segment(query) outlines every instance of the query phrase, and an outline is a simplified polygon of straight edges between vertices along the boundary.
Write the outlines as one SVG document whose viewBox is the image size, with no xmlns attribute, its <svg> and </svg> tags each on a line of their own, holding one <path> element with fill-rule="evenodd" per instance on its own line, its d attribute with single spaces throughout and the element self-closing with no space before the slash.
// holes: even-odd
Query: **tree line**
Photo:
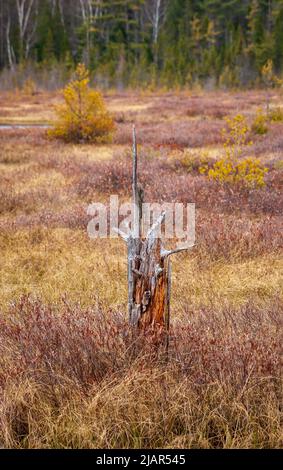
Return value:
<svg viewBox="0 0 283 470">
<path fill-rule="evenodd" d="M 0 0 L 0 69 L 9 68 L 13 70 L 32 64 L 37 69 L 46 69 L 62 65 L 68 70 L 74 68 L 77 63 L 84 62 L 104 86 L 116 86 L 120 87 L 146 85 L 171 87 L 198 84 L 208 86 L 245 86 L 259 82 L 263 65 L 271 58 L 276 73 L 281 74 L 283 67 L 283 0 L 91 0 Z"/>
</svg>

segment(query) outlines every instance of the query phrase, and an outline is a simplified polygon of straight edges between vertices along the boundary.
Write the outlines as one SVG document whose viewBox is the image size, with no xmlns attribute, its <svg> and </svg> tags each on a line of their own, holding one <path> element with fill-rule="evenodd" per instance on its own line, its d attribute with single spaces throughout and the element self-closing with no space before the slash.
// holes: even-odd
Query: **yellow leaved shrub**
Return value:
<svg viewBox="0 0 283 470">
<path fill-rule="evenodd" d="M 211 169 L 207 165 L 200 167 L 200 173 L 208 175 L 208 178 L 217 181 L 222 184 L 238 185 L 253 189 L 259 188 L 265 186 L 264 176 L 268 172 L 267 168 L 263 167 L 259 159 L 252 157 L 244 157 L 244 150 L 253 143 L 248 140 L 249 127 L 244 116 L 240 114 L 232 118 L 226 118 L 227 128 L 222 132 L 225 139 L 224 146 L 224 156 L 215 162 Z"/>
<path fill-rule="evenodd" d="M 256 115 L 252 123 L 252 127 L 251 128 L 254 133 L 259 135 L 263 135 L 267 133 L 268 132 L 268 128 L 267 124 L 268 120 L 268 116 L 263 112 L 262 108 L 259 108 L 257 111 Z"/>
</svg>

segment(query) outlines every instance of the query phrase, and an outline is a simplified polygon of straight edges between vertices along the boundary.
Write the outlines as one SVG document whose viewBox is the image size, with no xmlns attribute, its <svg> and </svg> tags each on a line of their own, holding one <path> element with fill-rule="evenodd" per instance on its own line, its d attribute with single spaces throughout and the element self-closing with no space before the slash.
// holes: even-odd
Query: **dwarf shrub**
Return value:
<svg viewBox="0 0 283 470">
<path fill-rule="evenodd" d="M 238 115 L 233 118 L 226 118 L 227 128 L 223 130 L 223 135 L 226 139 L 224 145 L 224 156 L 214 163 L 213 167 L 209 169 L 208 165 L 200 167 L 200 173 L 207 175 L 209 179 L 212 179 L 222 184 L 238 185 L 250 188 L 259 188 L 265 186 L 264 177 L 268 169 L 262 166 L 260 160 L 252 157 L 248 157 L 244 158 L 244 152 L 247 147 L 253 143 L 247 140 L 249 129 L 244 115 Z"/>
<path fill-rule="evenodd" d="M 89 86 L 89 73 L 83 64 L 79 64 L 76 70 L 75 77 L 65 88 L 63 92 L 64 103 L 56 107 L 57 119 L 53 128 L 49 132 L 49 137 L 59 138 L 67 142 L 80 142 L 105 143 L 110 141 L 114 127 L 114 123 L 112 118 L 106 109 L 101 93 L 90 89 Z"/>
<path fill-rule="evenodd" d="M 37 89 L 36 84 L 31 78 L 28 78 L 24 83 L 22 88 L 22 92 L 26 95 L 32 96 L 36 94 Z"/>
<path fill-rule="evenodd" d="M 261 108 L 258 111 L 254 120 L 252 124 L 252 131 L 256 134 L 263 135 L 267 133 L 268 131 L 268 123 L 281 122 L 283 122 L 283 109 L 279 107 L 270 108 L 267 114 L 265 114 Z"/>
<path fill-rule="evenodd" d="M 207 166 L 209 165 L 210 161 L 209 155 L 207 151 L 200 151 L 196 152 L 190 149 L 185 149 L 181 155 L 178 159 L 178 161 L 183 169 L 190 173 L 195 172 L 193 171 L 198 171 L 200 167 Z"/>
<path fill-rule="evenodd" d="M 272 108 L 269 113 L 269 118 L 271 122 L 283 122 L 283 109 L 279 107 L 274 107 L 276 108 Z"/>
<path fill-rule="evenodd" d="M 266 134 L 268 131 L 267 120 L 267 116 L 263 113 L 262 109 L 258 109 L 257 113 L 252 124 L 252 130 L 255 134 L 262 135 Z"/>
<path fill-rule="evenodd" d="M 229 160 L 224 158 L 219 160 L 214 164 L 213 168 L 208 171 L 208 175 L 210 179 L 216 180 L 222 183 L 240 184 L 252 189 L 253 188 L 259 188 L 265 186 L 264 177 L 265 173 L 268 171 L 267 168 L 262 167 L 260 160 L 252 157 L 248 157 L 244 159 L 237 162 L 233 162 Z"/>
</svg>

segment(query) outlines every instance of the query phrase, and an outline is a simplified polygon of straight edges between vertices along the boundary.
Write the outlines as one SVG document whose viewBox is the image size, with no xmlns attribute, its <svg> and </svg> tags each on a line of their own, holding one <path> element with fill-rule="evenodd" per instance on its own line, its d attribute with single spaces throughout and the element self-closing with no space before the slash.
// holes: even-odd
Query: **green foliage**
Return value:
<svg viewBox="0 0 283 470">
<path fill-rule="evenodd" d="M 200 167 L 200 173 L 207 175 L 209 179 L 215 180 L 221 184 L 236 185 L 252 189 L 256 189 L 265 186 L 264 177 L 268 169 L 262 166 L 260 160 L 252 157 L 244 157 L 244 152 L 247 147 L 253 143 L 248 140 L 249 127 L 244 116 L 239 114 L 233 118 L 226 118 L 227 126 L 223 131 L 223 135 L 225 139 L 224 146 L 224 156 L 214 163 L 211 169 L 207 165 Z"/>
<path fill-rule="evenodd" d="M 225 66 L 219 78 L 219 86 L 222 88 L 229 88 L 233 87 L 237 85 L 237 80 L 236 71 L 237 70 L 233 69 L 227 65 L 228 66 Z"/>
<path fill-rule="evenodd" d="M 57 60 L 64 60 L 69 49 L 67 33 L 63 24 L 58 2 L 56 2 L 56 6 L 53 10 L 50 4 L 47 0 L 43 0 L 41 7 L 38 12 L 37 29 L 36 31 L 38 39 L 35 46 L 37 54 L 37 58 L 39 62 L 43 62 L 48 65 Z"/>
<path fill-rule="evenodd" d="M 159 0 L 121 0 L 117 1 L 101 0 L 85 1 L 73 0 L 71 9 L 68 0 L 52 1 L 42 0 L 38 9 L 35 1 L 26 22 L 24 36 L 21 37 L 16 20 L 12 21 L 9 33 L 10 49 L 8 49 L 7 30 L 8 20 L 18 19 L 17 2 L 7 2 L 11 5 L 1 13 L 0 32 L 0 68 L 8 65 L 11 60 L 22 63 L 27 59 L 37 61 L 45 66 L 56 62 L 83 62 L 96 73 L 104 86 L 164 86 L 168 88 L 201 85 L 228 87 L 236 87 L 255 83 L 262 80 L 268 88 L 272 80 L 270 73 L 270 63 L 278 76 L 283 72 L 283 1 L 255 0 L 241 2 L 234 0 L 225 1 L 219 0 Z M 275 80 L 271 86 L 278 85 Z"/>
<path fill-rule="evenodd" d="M 114 129 L 114 123 L 109 113 L 106 111 L 102 96 L 99 92 L 90 90 L 89 85 L 89 73 L 83 64 L 79 64 L 76 70 L 75 77 L 65 88 L 63 92 L 64 104 L 57 106 L 57 120 L 53 129 L 49 131 L 49 137 L 59 138 L 67 142 L 83 142 L 102 143 L 109 142 L 112 133 Z"/>
<path fill-rule="evenodd" d="M 283 56 L 283 26 L 282 28 L 283 22 L 283 4 L 282 4 L 277 15 L 274 28 L 274 62 L 276 70 L 278 71 L 282 70 Z"/>
</svg>

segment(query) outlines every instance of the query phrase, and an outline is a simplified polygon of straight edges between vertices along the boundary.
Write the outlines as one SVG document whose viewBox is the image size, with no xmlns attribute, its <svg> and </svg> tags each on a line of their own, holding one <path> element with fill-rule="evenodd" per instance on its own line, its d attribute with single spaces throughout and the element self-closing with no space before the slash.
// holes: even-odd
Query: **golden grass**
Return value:
<svg viewBox="0 0 283 470">
<path fill-rule="evenodd" d="M 262 303 L 268 300 L 278 293 L 283 295 L 283 262 L 281 258 L 270 255 L 263 257 L 258 257 L 250 261 L 245 260 L 232 263 L 218 262 L 210 263 L 208 267 L 202 269 L 187 256 L 187 263 L 180 259 L 174 263 L 173 278 L 173 285 L 174 299 L 177 305 L 183 306 L 187 304 L 193 309 L 197 307 L 208 305 L 217 306 L 228 304 L 235 306 L 243 305 L 250 299 Z"/>
<path fill-rule="evenodd" d="M 91 161 L 96 161 L 112 159 L 117 152 L 122 154 L 126 147 L 122 145 L 96 145 L 96 146 L 84 144 L 82 145 L 70 145 L 71 153 L 73 155 L 76 157 L 90 160 Z M 62 152 L 67 156 L 68 154 L 68 149 L 67 149 Z"/>
<path fill-rule="evenodd" d="M 54 191 L 59 192 L 62 187 L 66 185 L 66 178 L 59 172 L 53 169 L 47 170 L 42 173 L 36 173 L 32 172 L 29 176 L 28 180 L 22 181 L 16 181 L 14 187 L 15 191 L 19 194 L 26 192 L 27 190 L 31 190 L 42 189 L 50 193 Z"/>
<path fill-rule="evenodd" d="M 79 230 L 31 228 L 32 229 L 18 231 L 13 234 L 0 236 L 1 244 L 2 261 L 0 269 L 0 297 L 4 306 L 22 294 L 33 293 L 47 302 L 59 301 L 65 293 L 72 301 L 78 301 L 83 305 L 91 305 L 95 299 L 99 299 L 104 305 L 113 308 L 126 305 L 126 253 L 123 243 L 119 240 L 89 240 L 87 234 Z M 229 303 L 234 306 L 241 305 L 252 299 L 260 303 L 270 300 L 275 294 L 283 292 L 283 260 L 272 255 L 235 263 L 215 262 L 202 269 L 192 255 L 178 255 L 173 263 L 172 307 L 176 315 L 186 305 L 193 309 L 202 306 L 219 306 Z"/>
<path fill-rule="evenodd" d="M 114 100 L 109 106 L 109 111 L 114 113 L 115 112 L 121 112 L 140 111 L 144 111 L 148 109 L 151 105 L 150 100 L 148 103 L 142 104 L 131 104 L 127 103 L 126 104 L 124 100 Z"/>
<path fill-rule="evenodd" d="M 44 93 L 40 93 L 34 96 L 25 95 L 24 93 L 3 93 L 0 97 L 0 124 L 45 124 L 54 118 L 54 105 L 58 102 L 58 98 L 57 94 Z"/>
<path fill-rule="evenodd" d="M 43 298 L 48 302 L 59 301 L 65 293 L 74 301 L 78 301 L 85 305 L 90 305 L 94 300 L 98 299 L 106 305 L 115 306 L 119 304 L 125 304 L 126 298 L 126 276 L 125 251 L 121 242 L 117 241 L 108 246 L 108 241 L 104 240 L 90 241 L 86 233 L 64 229 L 58 229 L 52 230 L 37 228 L 28 230 L 23 230 L 7 237 L 3 237 L 1 241 L 2 262 L 0 270 L 1 274 L 1 293 L 2 305 L 9 302 L 14 298 L 19 298 L 22 293 L 32 293 Z M 12 266 L 18 266 L 15 271 Z"/>
<path fill-rule="evenodd" d="M 260 389 L 266 388 L 265 381 L 260 384 L 250 382 L 237 398 L 229 385 L 223 386 L 217 380 L 204 391 L 193 387 L 188 378 L 180 379 L 171 366 L 167 370 L 156 368 L 142 370 L 138 362 L 122 377 L 104 381 L 90 390 L 88 396 L 83 398 L 80 390 L 73 383 L 71 392 L 68 385 L 57 387 L 56 397 L 58 413 L 52 401 L 52 387 L 49 396 L 40 385 L 30 380 L 25 380 L 17 386 L 7 385 L 1 408 L 1 423 L 6 432 L 4 440 L 5 447 L 20 448 L 83 448 L 89 449 L 138 448 L 261 448 L 263 444 L 269 448 L 278 447 L 282 436 L 280 426 L 280 416 L 276 409 L 276 401 L 271 393 L 265 403 L 261 402 L 260 415 L 255 401 L 260 402 Z"/>
</svg>

